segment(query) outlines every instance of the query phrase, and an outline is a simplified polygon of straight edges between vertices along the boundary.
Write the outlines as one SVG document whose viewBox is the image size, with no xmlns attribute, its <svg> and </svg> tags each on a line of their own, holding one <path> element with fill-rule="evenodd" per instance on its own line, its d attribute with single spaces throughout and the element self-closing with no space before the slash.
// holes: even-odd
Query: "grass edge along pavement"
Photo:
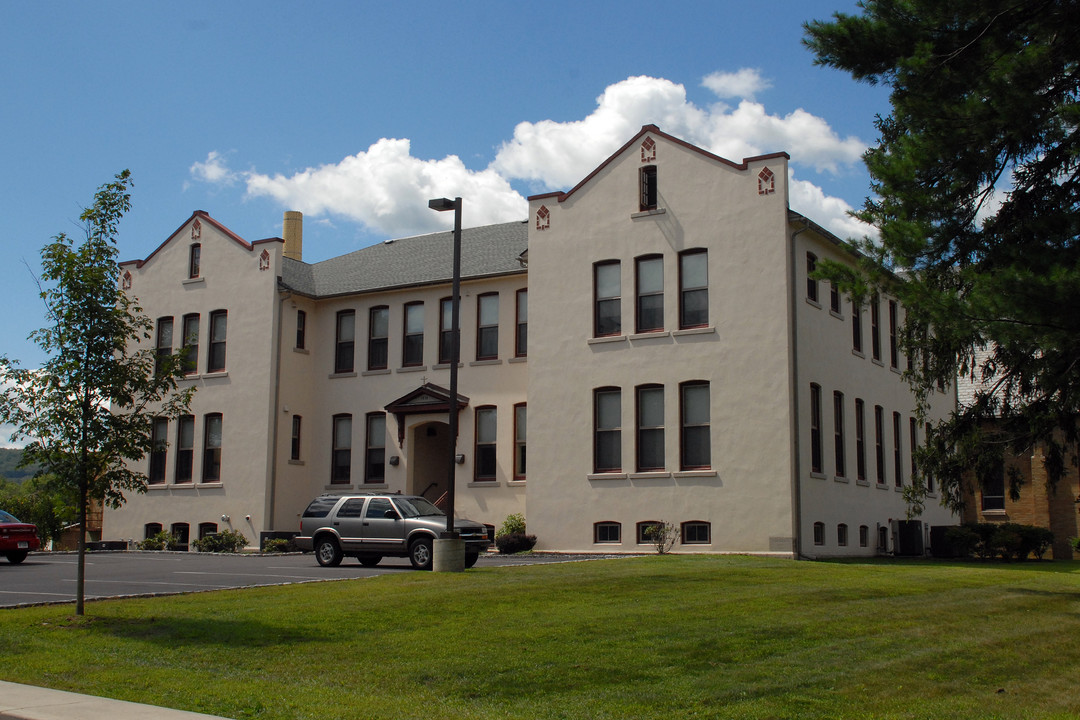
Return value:
<svg viewBox="0 0 1080 720">
<path fill-rule="evenodd" d="M 1080 718 L 1080 562 L 1014 563 L 887 561 L 817 563 L 733 556 L 667 556 L 557 565 L 480 569 L 461 574 L 412 573 L 363 579 L 161 598 L 92 602 L 84 621 L 71 617 L 67 605 L 0 611 L 0 679 L 234 718 L 596 718 L 694 717 L 771 718 Z"/>
</svg>

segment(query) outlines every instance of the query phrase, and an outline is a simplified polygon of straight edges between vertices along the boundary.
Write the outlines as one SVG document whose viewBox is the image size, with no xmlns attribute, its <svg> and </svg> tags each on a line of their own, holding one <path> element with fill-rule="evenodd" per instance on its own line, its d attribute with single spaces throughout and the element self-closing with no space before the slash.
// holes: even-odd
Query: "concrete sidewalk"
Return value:
<svg viewBox="0 0 1080 720">
<path fill-rule="evenodd" d="M 214 716 L 134 703 L 0 681 L 0 719 L 9 720 L 148 720 L 227 720 Z"/>
</svg>

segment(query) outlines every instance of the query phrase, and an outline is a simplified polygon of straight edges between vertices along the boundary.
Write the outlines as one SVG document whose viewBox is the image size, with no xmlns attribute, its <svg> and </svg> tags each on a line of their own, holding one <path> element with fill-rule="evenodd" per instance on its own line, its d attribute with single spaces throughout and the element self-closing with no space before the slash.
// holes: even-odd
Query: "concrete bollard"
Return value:
<svg viewBox="0 0 1080 720">
<path fill-rule="evenodd" d="M 433 549 L 432 570 L 436 572 L 464 572 L 465 542 L 462 538 L 440 539 L 434 541 Z"/>
</svg>

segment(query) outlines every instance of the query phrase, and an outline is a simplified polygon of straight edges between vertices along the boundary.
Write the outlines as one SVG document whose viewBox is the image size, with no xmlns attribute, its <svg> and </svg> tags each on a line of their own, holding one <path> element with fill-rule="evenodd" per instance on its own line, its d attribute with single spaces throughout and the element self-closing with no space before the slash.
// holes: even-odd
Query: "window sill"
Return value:
<svg viewBox="0 0 1080 720">
<path fill-rule="evenodd" d="M 200 379 L 202 376 L 196 372 L 191 374 L 186 374 L 179 378 L 180 381 L 192 381 Z"/>
<path fill-rule="evenodd" d="M 654 208 L 652 209 L 639 211 L 631 214 L 631 219 L 638 219 L 651 217 L 666 214 L 666 208 Z"/>
<path fill-rule="evenodd" d="M 310 355 L 310 351 L 308 349 L 304 348 L 294 347 L 293 350 L 294 353 L 302 354 L 306 355 Z"/>
<path fill-rule="evenodd" d="M 825 480 L 827 476 L 823 473 L 814 471 L 810 471 L 810 478 L 816 479 Z"/>
<path fill-rule="evenodd" d="M 438 363 L 431 368 L 434 370 L 441 370 L 450 369 L 452 363 Z M 458 366 L 459 369 L 465 365 L 459 361 Z"/>
<path fill-rule="evenodd" d="M 822 307 L 819 301 L 806 297 L 805 301 L 807 304 L 819 309 Z"/>
<path fill-rule="evenodd" d="M 369 370 L 361 372 L 361 376 L 365 377 L 372 376 L 387 375 L 391 373 L 391 370 L 387 368 L 381 368 L 377 369 Z"/>
<path fill-rule="evenodd" d="M 849 484 L 849 479 L 845 476 L 834 476 L 833 478 L 834 482 L 846 484 Z"/>
<path fill-rule="evenodd" d="M 357 373 L 354 371 L 350 372 L 336 373 L 331 373 L 328 377 L 329 379 L 348 378 L 353 378 L 357 377 Z"/>
<path fill-rule="evenodd" d="M 898 493 L 902 493 L 904 491 L 904 487 L 902 485 L 898 486 L 893 486 L 894 491 Z"/>
<path fill-rule="evenodd" d="M 290 459 L 287 461 L 289 465 L 304 466 L 306 461 L 294 459 Z"/>
<path fill-rule="evenodd" d="M 714 477 L 718 477 L 718 471 L 702 469 L 703 470 L 692 470 L 678 471 L 673 473 L 673 477 L 677 479 L 682 478 L 693 478 Z"/>
<path fill-rule="evenodd" d="M 588 480 L 624 480 L 628 479 L 627 473 L 617 472 L 613 472 L 609 473 L 591 473 L 586 476 Z"/>
<path fill-rule="evenodd" d="M 474 481 L 467 483 L 467 487 L 472 488 L 498 487 L 502 485 L 501 481 L 493 480 L 474 480 Z"/>
<path fill-rule="evenodd" d="M 640 472 L 628 473 L 628 479 L 664 479 L 672 477 L 672 473 L 667 471 L 644 471 Z"/>
<path fill-rule="evenodd" d="M 671 337 L 671 332 L 662 330 L 658 330 L 656 331 L 651 331 L 636 333 L 629 336 L 629 340 L 636 341 L 654 339 L 661 339 Z"/>
<path fill-rule="evenodd" d="M 509 358 L 507 362 L 512 364 L 527 363 L 527 356 L 520 356 L 518 357 Z"/>
<path fill-rule="evenodd" d="M 480 360 L 472 361 L 468 363 L 469 367 L 488 366 L 494 365 L 498 365 L 502 364 L 503 360 L 496 358 L 489 359 L 484 359 Z"/>
<path fill-rule="evenodd" d="M 173 486 L 164 482 L 160 482 L 158 483 L 152 483 L 154 484 L 147 483 L 146 488 L 148 492 L 164 490 L 168 489 Z"/>
<path fill-rule="evenodd" d="M 862 486 L 868 487 L 870 484 L 868 480 L 864 479 L 859 479 L 855 481 L 857 485 Z"/>
<path fill-rule="evenodd" d="M 217 371 L 215 372 L 209 372 L 205 373 L 201 376 L 203 379 L 226 378 L 228 377 L 228 371 Z"/>
<path fill-rule="evenodd" d="M 1006 510 L 979 510 L 980 514 L 984 517 L 991 518 L 1007 518 L 1008 514 Z"/>
<path fill-rule="evenodd" d="M 715 334 L 717 329 L 713 326 L 709 326 L 707 327 L 680 329 L 672 332 L 672 336 L 677 337 L 710 334 Z"/>
<path fill-rule="evenodd" d="M 522 478 L 523 479 L 517 479 L 507 482 L 507 485 L 513 487 L 523 487 L 527 485 L 526 480 Z"/>
<path fill-rule="evenodd" d="M 201 482 L 196 486 L 200 489 L 213 488 L 222 488 L 224 484 L 220 481 L 213 481 L 209 482 Z"/>
<path fill-rule="evenodd" d="M 881 359 L 874 357 L 876 358 L 872 358 L 872 363 L 881 367 L 885 367 Z"/>
<path fill-rule="evenodd" d="M 189 278 L 182 281 L 182 285 L 194 285 L 205 284 L 205 278 L 201 277 L 194 278 Z"/>
<path fill-rule="evenodd" d="M 623 342 L 627 342 L 627 337 L 623 335 L 619 335 L 615 336 L 605 336 L 589 338 L 587 341 L 588 344 L 599 344 Z"/>
<path fill-rule="evenodd" d="M 898 366 L 890 366 L 890 371 L 898 375 L 900 375 L 902 371 L 900 370 Z"/>
<path fill-rule="evenodd" d="M 852 351 L 852 355 L 853 355 L 862 359 L 865 359 L 865 355 L 863 351 L 859 350 L 857 350 L 853 348 Z"/>
<path fill-rule="evenodd" d="M 397 368 L 395 372 L 400 373 L 408 373 L 428 371 L 428 367 L 425 365 L 418 365 L 416 366 L 405 366 Z"/>
<path fill-rule="evenodd" d="M 830 309 L 829 314 L 833 317 L 837 319 L 843 320 L 844 319 L 842 314 L 838 311 Z"/>
<path fill-rule="evenodd" d="M 876 485 L 877 489 L 882 490 L 888 490 L 888 486 L 889 487 L 886 483 L 878 482 Z"/>
</svg>

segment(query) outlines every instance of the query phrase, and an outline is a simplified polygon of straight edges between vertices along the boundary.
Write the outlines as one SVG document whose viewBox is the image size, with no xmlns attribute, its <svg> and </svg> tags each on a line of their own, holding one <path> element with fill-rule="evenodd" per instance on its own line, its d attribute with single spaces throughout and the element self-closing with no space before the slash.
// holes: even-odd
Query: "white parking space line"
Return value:
<svg viewBox="0 0 1080 720">
<path fill-rule="evenodd" d="M 233 578 L 246 577 L 254 577 L 262 579 L 273 578 L 303 579 L 305 580 L 320 579 L 324 579 L 325 576 L 319 576 L 305 575 L 301 576 L 291 575 L 259 573 L 234 573 L 212 572 L 188 571 L 177 571 L 172 574 L 183 575 L 222 575 Z"/>
</svg>

